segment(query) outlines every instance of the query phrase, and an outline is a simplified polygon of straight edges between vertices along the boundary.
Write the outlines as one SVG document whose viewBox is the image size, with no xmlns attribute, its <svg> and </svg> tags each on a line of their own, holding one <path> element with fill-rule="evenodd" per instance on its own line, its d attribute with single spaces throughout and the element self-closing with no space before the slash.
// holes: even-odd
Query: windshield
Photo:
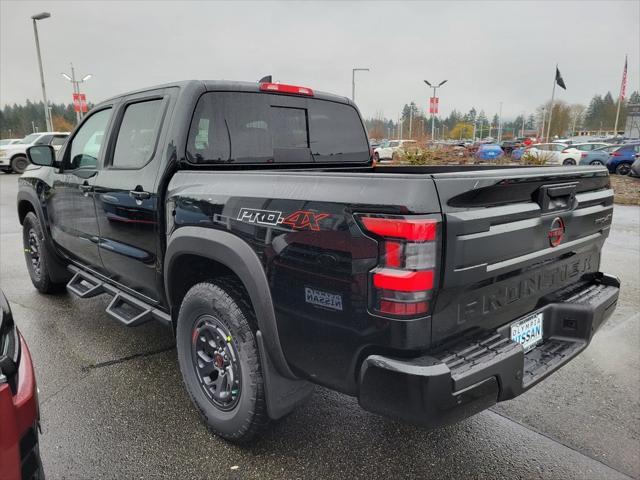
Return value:
<svg viewBox="0 0 640 480">
<path fill-rule="evenodd" d="M 604 151 L 611 152 L 617 148 L 618 148 L 618 145 L 614 146 L 604 145 L 606 146 L 601 146 L 593 150 L 602 151 Z"/>
<path fill-rule="evenodd" d="M 23 138 L 19 143 L 22 144 L 30 144 L 36 141 L 40 136 L 40 134 L 34 133 L 35 134 L 31 134 Z"/>
</svg>

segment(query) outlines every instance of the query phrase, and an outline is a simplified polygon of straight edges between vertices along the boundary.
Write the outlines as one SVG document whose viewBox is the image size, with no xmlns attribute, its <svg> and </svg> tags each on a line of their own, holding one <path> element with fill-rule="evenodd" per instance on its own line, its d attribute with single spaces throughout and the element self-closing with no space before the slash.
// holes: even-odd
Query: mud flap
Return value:
<svg viewBox="0 0 640 480">
<path fill-rule="evenodd" d="M 274 366 L 270 358 L 263 339 L 262 332 L 258 330 L 256 336 L 264 380 L 267 409 L 268 416 L 273 420 L 281 418 L 293 411 L 296 407 L 310 396 L 314 389 L 314 385 L 304 380 L 292 380 L 281 375 Z"/>
</svg>

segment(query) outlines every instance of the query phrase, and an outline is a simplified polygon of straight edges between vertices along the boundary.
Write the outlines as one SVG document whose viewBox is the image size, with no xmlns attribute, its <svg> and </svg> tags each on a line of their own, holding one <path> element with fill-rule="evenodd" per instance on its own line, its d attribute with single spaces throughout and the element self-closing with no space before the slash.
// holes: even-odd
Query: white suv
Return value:
<svg viewBox="0 0 640 480">
<path fill-rule="evenodd" d="M 60 149 L 70 134 L 67 132 L 41 132 L 31 134 L 23 138 L 20 142 L 8 145 L 0 146 L 0 170 L 6 173 L 14 172 L 22 174 L 29 164 L 26 153 L 26 149 L 33 145 L 51 145 L 56 151 Z"/>
<path fill-rule="evenodd" d="M 608 146 L 608 143 L 590 142 L 588 143 L 581 143 L 568 145 L 566 148 L 561 151 L 561 157 L 563 165 L 577 165 L 581 158 L 582 152 L 587 152 Z"/>
<path fill-rule="evenodd" d="M 374 150 L 374 158 L 376 161 L 385 160 L 393 160 L 393 154 L 407 147 L 413 146 L 417 146 L 417 142 L 414 140 L 392 140 L 381 145 Z"/>
</svg>

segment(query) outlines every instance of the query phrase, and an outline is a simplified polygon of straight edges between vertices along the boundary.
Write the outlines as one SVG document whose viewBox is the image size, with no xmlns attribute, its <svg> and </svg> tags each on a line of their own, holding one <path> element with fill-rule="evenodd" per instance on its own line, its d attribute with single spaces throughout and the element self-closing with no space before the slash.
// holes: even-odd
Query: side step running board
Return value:
<svg viewBox="0 0 640 480">
<path fill-rule="evenodd" d="M 113 285 L 100 279 L 93 275 L 71 264 L 68 268 L 74 275 L 67 285 L 67 289 L 72 293 L 81 298 L 90 298 L 105 293 L 113 297 L 106 309 L 108 314 L 126 326 L 137 326 L 154 319 L 170 325 L 171 323 L 171 317 L 163 311 L 136 298 Z"/>
</svg>

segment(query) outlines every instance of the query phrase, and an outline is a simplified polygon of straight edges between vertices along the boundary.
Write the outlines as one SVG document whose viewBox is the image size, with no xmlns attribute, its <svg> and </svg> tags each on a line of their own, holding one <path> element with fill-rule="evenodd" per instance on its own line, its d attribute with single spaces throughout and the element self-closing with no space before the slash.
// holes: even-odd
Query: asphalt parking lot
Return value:
<svg viewBox="0 0 640 480">
<path fill-rule="evenodd" d="M 640 207 L 622 206 L 615 207 L 613 229 L 603 254 L 602 270 L 619 276 L 624 284 L 618 309 L 591 344 L 576 360 L 524 395 L 456 425 L 436 431 L 427 431 L 380 418 L 361 410 L 355 399 L 319 387 L 306 405 L 272 427 L 260 440 L 247 447 L 233 446 L 211 435 L 200 421 L 183 388 L 170 331 L 154 323 L 127 330 L 104 313 L 107 296 L 82 301 L 67 294 L 43 297 L 32 287 L 23 260 L 21 231 L 15 207 L 18 176 L 0 174 L 0 284 L 11 304 L 15 318 L 32 351 L 39 385 L 43 433 L 40 444 L 47 478 L 455 478 L 640 478 Z"/>
</svg>

